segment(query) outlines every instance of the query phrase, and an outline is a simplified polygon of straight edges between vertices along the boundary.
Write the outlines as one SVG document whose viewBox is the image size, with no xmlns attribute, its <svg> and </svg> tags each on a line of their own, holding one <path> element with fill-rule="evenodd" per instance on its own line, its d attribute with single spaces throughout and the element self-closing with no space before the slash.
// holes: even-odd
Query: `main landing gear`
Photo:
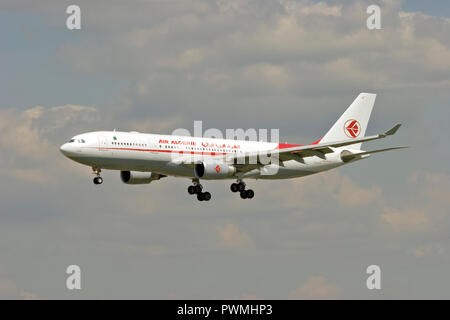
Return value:
<svg viewBox="0 0 450 320">
<path fill-rule="evenodd" d="M 211 194 L 208 192 L 202 192 L 203 188 L 203 187 L 199 182 L 199 180 L 193 179 L 193 185 L 189 186 L 187 190 L 190 195 L 196 194 L 199 201 L 209 201 L 211 198 Z"/>
<path fill-rule="evenodd" d="M 103 179 L 100 175 L 101 171 L 102 170 L 98 168 L 94 168 L 93 166 L 92 170 L 93 168 L 93 173 L 97 175 L 96 176 L 93 180 L 93 183 L 97 185 L 101 184 L 103 183 Z"/>
<path fill-rule="evenodd" d="M 230 189 L 233 192 L 239 192 L 242 199 L 252 199 L 254 196 L 254 191 L 251 189 L 245 189 L 246 185 L 245 184 L 242 180 L 238 180 L 237 183 L 235 183 L 231 184 Z"/>
</svg>

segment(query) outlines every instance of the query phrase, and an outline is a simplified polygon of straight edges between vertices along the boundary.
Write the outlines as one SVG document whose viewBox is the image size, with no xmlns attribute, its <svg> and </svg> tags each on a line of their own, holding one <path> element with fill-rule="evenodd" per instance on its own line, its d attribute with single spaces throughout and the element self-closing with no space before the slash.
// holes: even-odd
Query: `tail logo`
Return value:
<svg viewBox="0 0 450 320">
<path fill-rule="evenodd" d="M 359 136 L 361 129 L 360 123 L 356 120 L 352 119 L 348 120 L 347 120 L 344 125 L 344 131 L 346 135 L 350 138 L 355 138 Z"/>
<path fill-rule="evenodd" d="M 215 168 L 215 170 L 218 174 L 221 170 L 221 169 L 219 165 L 218 164 Z"/>
</svg>

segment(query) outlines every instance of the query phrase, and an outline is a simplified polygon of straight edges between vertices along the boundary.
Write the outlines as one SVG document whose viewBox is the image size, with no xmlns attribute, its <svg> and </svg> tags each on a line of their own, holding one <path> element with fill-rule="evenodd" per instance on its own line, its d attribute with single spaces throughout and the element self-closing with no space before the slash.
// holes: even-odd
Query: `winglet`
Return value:
<svg viewBox="0 0 450 320">
<path fill-rule="evenodd" d="M 392 128 L 383 134 L 383 136 L 385 136 L 394 135 L 398 130 L 401 126 L 401 124 L 398 124 L 396 125 Z"/>
</svg>

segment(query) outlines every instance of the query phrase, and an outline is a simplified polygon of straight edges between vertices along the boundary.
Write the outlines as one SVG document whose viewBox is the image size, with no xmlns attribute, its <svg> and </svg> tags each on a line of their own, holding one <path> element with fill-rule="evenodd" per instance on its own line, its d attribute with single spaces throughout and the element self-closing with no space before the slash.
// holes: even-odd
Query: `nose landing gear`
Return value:
<svg viewBox="0 0 450 320">
<path fill-rule="evenodd" d="M 103 182 L 103 178 L 100 176 L 101 170 L 102 169 L 96 168 L 93 167 L 92 169 L 94 174 L 96 174 L 96 176 L 93 180 L 93 183 L 97 185 L 102 184 Z"/>
</svg>

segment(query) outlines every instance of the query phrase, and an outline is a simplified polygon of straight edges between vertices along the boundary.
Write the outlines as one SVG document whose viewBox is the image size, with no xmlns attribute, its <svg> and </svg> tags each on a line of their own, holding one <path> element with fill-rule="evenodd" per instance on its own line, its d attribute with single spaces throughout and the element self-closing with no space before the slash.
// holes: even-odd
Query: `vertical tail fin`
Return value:
<svg viewBox="0 0 450 320">
<path fill-rule="evenodd" d="M 369 120 L 376 98 L 376 94 L 368 93 L 360 93 L 358 96 L 337 121 L 320 141 L 321 142 L 326 142 L 337 141 L 356 138 L 359 137 L 364 137 Z M 361 148 L 361 143 L 359 144 L 352 145 L 352 148 L 359 149 Z"/>
</svg>

